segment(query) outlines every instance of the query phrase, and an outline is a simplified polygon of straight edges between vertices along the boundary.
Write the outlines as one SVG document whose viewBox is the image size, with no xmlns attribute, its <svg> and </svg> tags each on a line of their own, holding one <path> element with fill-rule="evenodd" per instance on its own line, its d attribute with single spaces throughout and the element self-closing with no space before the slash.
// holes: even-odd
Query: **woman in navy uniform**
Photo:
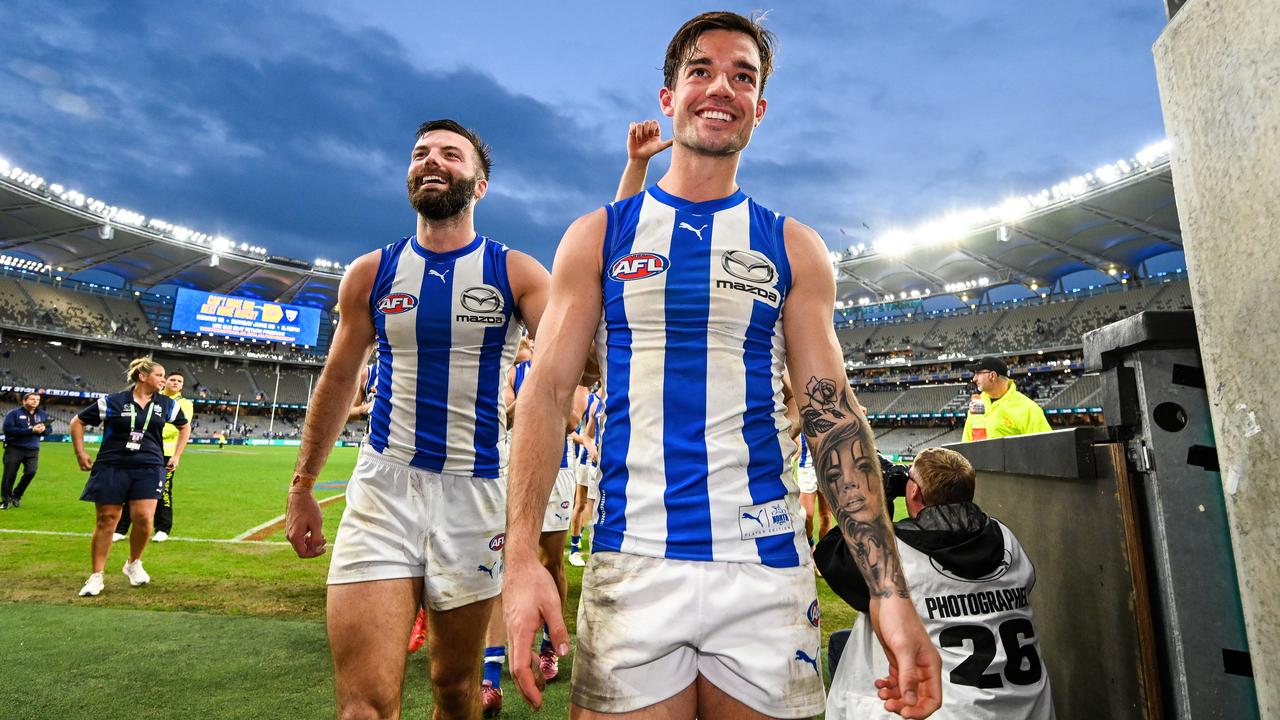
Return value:
<svg viewBox="0 0 1280 720">
<path fill-rule="evenodd" d="M 97 596 L 104 588 L 104 571 L 114 529 L 127 502 L 133 522 L 129 558 L 122 570 L 134 587 L 147 584 L 151 578 L 142 567 L 141 555 L 150 536 L 157 502 L 162 493 L 166 472 L 175 471 L 190 434 L 188 419 L 175 401 L 159 392 L 165 385 L 165 369 L 148 356 L 130 362 L 127 377 L 133 387 L 100 399 L 76 415 L 69 424 L 73 445 L 80 469 L 91 472 L 81 498 L 96 505 L 96 524 L 91 544 L 92 573 L 79 594 L 83 596 Z M 102 443 L 96 458 L 92 460 L 84 448 L 84 427 L 103 425 Z M 166 422 L 180 428 L 176 446 L 166 464 L 162 436 Z"/>
</svg>

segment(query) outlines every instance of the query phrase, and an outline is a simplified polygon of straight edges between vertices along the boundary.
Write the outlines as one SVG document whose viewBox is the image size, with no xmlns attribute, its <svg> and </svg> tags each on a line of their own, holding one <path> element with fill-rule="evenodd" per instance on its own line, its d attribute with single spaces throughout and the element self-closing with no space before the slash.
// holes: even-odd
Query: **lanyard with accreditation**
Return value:
<svg viewBox="0 0 1280 720">
<path fill-rule="evenodd" d="M 153 412 L 147 412 L 151 405 L 150 401 L 146 408 L 142 408 L 143 417 L 140 429 L 138 426 L 138 406 L 131 402 L 128 406 L 125 413 L 130 419 L 130 430 L 129 439 L 125 444 L 125 449 L 131 452 L 135 452 L 141 449 L 141 442 L 148 427 Z"/>
</svg>

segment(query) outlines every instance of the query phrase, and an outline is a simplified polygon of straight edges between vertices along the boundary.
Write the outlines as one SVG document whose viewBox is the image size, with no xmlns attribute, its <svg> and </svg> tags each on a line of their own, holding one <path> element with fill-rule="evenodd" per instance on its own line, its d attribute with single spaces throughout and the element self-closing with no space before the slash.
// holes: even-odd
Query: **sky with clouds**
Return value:
<svg viewBox="0 0 1280 720">
<path fill-rule="evenodd" d="M 274 254 L 345 261 L 414 230 L 403 181 L 415 129 L 425 119 L 449 115 L 477 129 L 495 150 L 490 195 L 477 207 L 478 229 L 549 264 L 559 237 L 572 219 L 610 199 L 625 158 L 626 122 L 656 116 L 663 50 L 682 21 L 706 9 L 756 10 L 761 4 L 563 2 L 487 3 L 298 2 L 185 4 L 161 2 L 53 3 L 6 0 L 0 12 L 0 156 L 48 179 L 151 216 L 266 247 Z M 1164 135 L 1150 47 L 1166 22 L 1158 0 L 1084 0 L 1072 3 L 1013 3 L 982 0 L 828 0 L 777 5 L 765 22 L 780 38 L 775 71 L 766 88 L 769 110 L 743 159 L 739 181 L 759 202 L 816 227 L 834 250 L 957 208 L 996 204 L 1004 195 L 1030 193 L 1134 152 Z"/>
</svg>

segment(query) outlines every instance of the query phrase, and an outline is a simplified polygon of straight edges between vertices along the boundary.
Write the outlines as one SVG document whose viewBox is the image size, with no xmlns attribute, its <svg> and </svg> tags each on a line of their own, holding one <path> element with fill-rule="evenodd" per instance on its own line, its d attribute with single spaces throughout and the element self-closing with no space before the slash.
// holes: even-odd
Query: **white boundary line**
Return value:
<svg viewBox="0 0 1280 720">
<path fill-rule="evenodd" d="M 245 539 L 260 531 L 284 521 L 286 516 L 282 514 L 278 516 L 247 530 L 229 541 L 223 542 L 269 542 L 267 541 L 250 541 Z M 333 496 L 327 497 L 319 501 L 320 506 L 336 501 L 345 497 L 345 492 Z M 267 543 L 270 544 L 281 544 L 279 543 Z"/>
<path fill-rule="evenodd" d="M 247 544 L 277 546 L 288 546 L 291 544 L 283 541 L 269 541 L 245 540 L 240 538 L 230 539 L 189 538 L 176 536 L 170 536 L 169 541 L 224 544 Z M 91 538 L 93 533 L 57 531 L 9 529 L 0 528 L 0 533 L 20 535 L 37 535 Z"/>
</svg>

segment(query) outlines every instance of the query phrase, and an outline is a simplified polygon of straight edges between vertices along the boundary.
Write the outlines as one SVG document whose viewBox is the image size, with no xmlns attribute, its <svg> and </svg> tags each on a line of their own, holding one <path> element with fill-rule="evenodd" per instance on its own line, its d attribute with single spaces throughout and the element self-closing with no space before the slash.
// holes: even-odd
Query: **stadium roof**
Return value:
<svg viewBox="0 0 1280 720">
<path fill-rule="evenodd" d="M 868 246 L 860 245 L 832 255 L 839 277 L 838 306 L 862 305 L 905 300 L 1014 283 L 1047 290 L 1064 277 L 1088 269 L 1112 275 L 1137 275 L 1138 266 L 1151 257 L 1183 249 L 1166 141 L 1140 151 L 1134 158 L 1107 165 L 1031 196 L 1008 199 L 993 208 L 953 213 L 909 231 L 890 231 Z"/>
<path fill-rule="evenodd" d="M 1133 158 L 1121 160 L 1032 195 L 1007 199 L 995 207 L 953 213 L 909 231 L 898 230 L 831 256 L 838 273 L 837 308 L 937 296 L 1013 283 L 1049 290 L 1063 277 L 1088 269 L 1127 277 L 1149 258 L 1182 248 L 1166 141 L 1138 151 Z M 269 256 L 267 249 L 203 234 L 97 200 L 0 161 L 0 254 L 39 259 L 53 273 L 70 276 L 89 269 L 113 274 L 136 290 L 172 285 L 328 309 L 335 307 L 343 266 L 322 259 L 311 262 Z"/>
<path fill-rule="evenodd" d="M 343 266 L 321 261 L 326 267 L 292 259 L 268 256 L 267 249 L 200 233 L 106 203 L 62 187 L 0 160 L 0 254 L 39 259 L 54 274 L 69 276 L 89 269 L 116 275 L 134 289 L 144 290 L 165 284 L 329 309 L 335 306 Z"/>
</svg>

